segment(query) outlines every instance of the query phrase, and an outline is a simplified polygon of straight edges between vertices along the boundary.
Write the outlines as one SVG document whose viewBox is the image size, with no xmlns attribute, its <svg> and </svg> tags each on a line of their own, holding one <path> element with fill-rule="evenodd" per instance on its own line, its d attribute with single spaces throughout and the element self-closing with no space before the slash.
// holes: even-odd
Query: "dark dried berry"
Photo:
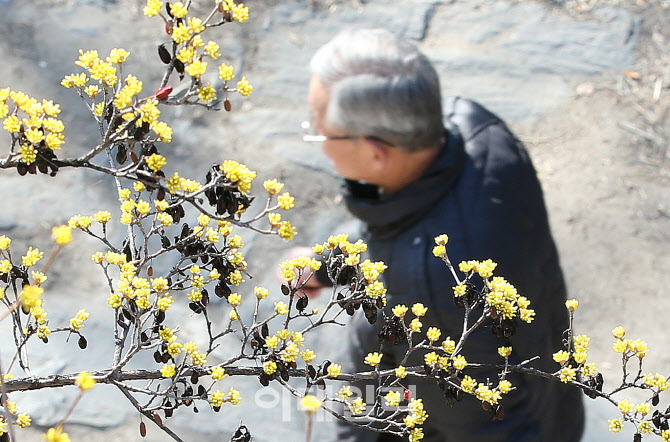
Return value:
<svg viewBox="0 0 670 442">
<path fill-rule="evenodd" d="M 260 374 L 259 379 L 260 383 L 264 386 L 267 387 L 269 384 L 270 379 L 269 378 L 267 374 L 263 372 L 263 373 Z"/>
<path fill-rule="evenodd" d="M 307 306 L 308 304 L 308 297 L 306 296 L 299 298 L 296 303 L 296 308 L 299 310 L 297 311 L 303 312 Z"/>
<path fill-rule="evenodd" d="M 158 48 L 159 57 L 163 63 L 168 64 L 172 61 L 172 58 L 170 53 L 163 43 Z"/>
<path fill-rule="evenodd" d="M 174 59 L 174 66 L 177 71 L 179 74 L 183 74 L 185 70 L 185 66 L 184 63 L 177 59 Z"/>
<path fill-rule="evenodd" d="M 153 415 L 153 419 L 156 424 L 160 426 L 162 426 L 162 420 L 157 412 L 154 412 Z"/>
<path fill-rule="evenodd" d="M 231 111 L 232 107 L 230 101 L 227 99 L 225 99 L 224 102 L 224 109 L 229 112 Z"/>
<path fill-rule="evenodd" d="M 146 437 L 147 432 L 145 423 L 144 422 L 140 422 L 140 426 L 139 428 L 140 434 L 142 438 Z"/>
</svg>

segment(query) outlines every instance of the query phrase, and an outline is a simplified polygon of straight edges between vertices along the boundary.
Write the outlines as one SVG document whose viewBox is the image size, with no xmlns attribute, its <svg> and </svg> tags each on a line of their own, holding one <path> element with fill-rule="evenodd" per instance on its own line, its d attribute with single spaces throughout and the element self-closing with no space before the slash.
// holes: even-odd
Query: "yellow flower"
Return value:
<svg viewBox="0 0 670 442">
<path fill-rule="evenodd" d="M 501 380 L 498 385 L 498 389 L 502 394 L 506 394 L 510 392 L 511 391 L 513 387 L 510 381 L 506 380 Z"/>
<path fill-rule="evenodd" d="M 399 405 L 401 399 L 399 391 L 389 391 L 385 396 L 385 402 L 386 406 L 395 406 Z"/>
<path fill-rule="evenodd" d="M 217 98 L 216 91 L 210 84 L 199 89 L 198 90 L 198 96 L 201 101 L 205 103 L 209 103 Z"/>
<path fill-rule="evenodd" d="M 177 2 L 175 3 L 170 5 L 170 11 L 172 15 L 176 18 L 182 18 L 186 16 L 188 12 L 188 9 L 184 6 L 182 2 Z"/>
<path fill-rule="evenodd" d="M 382 357 L 382 355 L 376 352 L 372 352 L 367 355 L 364 360 L 365 364 L 370 365 L 374 367 L 378 365 L 381 361 Z"/>
<path fill-rule="evenodd" d="M 653 430 L 650 421 L 641 421 L 638 425 L 637 427 L 638 433 L 643 434 L 647 434 L 652 432 Z"/>
<path fill-rule="evenodd" d="M 441 332 L 438 328 L 434 327 L 429 327 L 429 328 L 426 333 L 427 338 L 428 338 L 431 343 L 436 341 L 440 338 Z"/>
<path fill-rule="evenodd" d="M 448 235 L 444 234 L 443 234 L 434 238 L 435 243 L 438 245 L 446 245 L 448 241 Z"/>
<path fill-rule="evenodd" d="M 225 370 L 223 367 L 218 366 L 213 368 L 212 367 L 211 373 L 212 379 L 216 381 L 220 381 L 226 377 Z"/>
<path fill-rule="evenodd" d="M 448 337 L 442 342 L 441 346 L 444 351 L 448 354 L 452 354 L 454 352 L 456 343 L 449 337 Z"/>
<path fill-rule="evenodd" d="M 184 68 L 188 74 L 193 77 L 198 78 L 206 72 L 208 62 L 195 61 Z"/>
<path fill-rule="evenodd" d="M 167 164 L 166 158 L 158 154 L 155 153 L 146 158 L 146 162 L 148 167 L 155 172 L 161 171 L 161 168 Z"/>
<path fill-rule="evenodd" d="M 20 427 L 25 428 L 31 425 L 31 417 L 26 413 L 22 413 L 17 416 L 15 423 Z"/>
<path fill-rule="evenodd" d="M 155 121 L 150 124 L 150 129 L 155 132 L 159 140 L 160 141 L 166 143 L 170 143 L 172 139 L 173 129 L 165 123 L 159 121 Z"/>
<path fill-rule="evenodd" d="M 225 63 L 219 66 L 219 78 L 224 81 L 228 81 L 233 79 L 235 77 L 234 72 L 234 67 L 226 64 Z"/>
<path fill-rule="evenodd" d="M 341 375 L 342 366 L 338 364 L 332 363 L 328 366 L 327 372 L 329 377 L 335 378 Z"/>
<path fill-rule="evenodd" d="M 427 353 L 424 357 L 424 362 L 428 365 L 432 366 L 436 364 L 438 361 L 438 355 L 434 352 L 429 352 L 431 353 Z"/>
<path fill-rule="evenodd" d="M 239 405 L 242 399 L 241 394 L 235 389 L 231 387 L 229 390 L 228 397 L 228 402 L 229 402 L 233 405 Z"/>
<path fill-rule="evenodd" d="M 219 46 L 216 42 L 209 40 L 204 49 L 205 54 L 213 59 L 217 59 L 221 54 L 218 51 L 220 47 Z"/>
<path fill-rule="evenodd" d="M 0 238 L 0 250 L 6 250 L 10 248 L 11 242 L 11 238 L 8 237 L 4 235 L 1 235 Z"/>
<path fill-rule="evenodd" d="M 194 34 L 198 34 L 204 31 L 206 28 L 201 19 L 197 17 L 188 17 L 187 22 L 188 26 Z M 201 39 L 199 43 L 198 41 L 197 47 L 201 47 L 202 45 L 202 41 Z"/>
<path fill-rule="evenodd" d="M 43 437 L 48 442 L 71 442 L 68 433 L 62 432 L 62 427 L 59 426 L 54 428 L 50 428 L 47 432 Z"/>
<path fill-rule="evenodd" d="M 76 378 L 75 383 L 82 391 L 88 390 L 94 387 L 97 382 L 91 375 L 91 374 L 85 371 L 83 371 L 78 374 Z"/>
<path fill-rule="evenodd" d="M 248 7 L 244 6 L 244 3 L 239 3 L 241 4 L 233 5 L 231 9 L 235 20 L 241 23 L 245 22 L 249 17 L 249 12 Z"/>
<path fill-rule="evenodd" d="M 337 394 L 338 398 L 345 399 L 350 397 L 354 394 L 353 393 L 350 386 L 346 385 L 341 387 Z"/>
<path fill-rule="evenodd" d="M 612 433 L 616 433 L 620 432 L 623 428 L 623 423 L 622 419 L 615 419 L 611 420 L 608 420 L 609 424 L 609 429 Z"/>
<path fill-rule="evenodd" d="M 612 330 L 612 332 L 613 336 L 618 339 L 622 339 L 625 335 L 625 330 L 623 327 L 619 326 Z"/>
<path fill-rule="evenodd" d="M 424 307 L 424 305 L 420 303 L 415 303 L 412 307 L 412 312 L 415 316 L 420 317 L 424 316 L 428 309 L 427 307 Z"/>
<path fill-rule="evenodd" d="M 284 315 L 288 314 L 289 310 L 287 305 L 284 302 L 280 301 L 274 303 L 275 309 L 274 307 L 275 312 L 279 315 Z"/>
<path fill-rule="evenodd" d="M 256 172 L 250 170 L 244 165 L 232 160 L 227 160 L 219 166 L 225 175 L 227 179 L 234 183 L 237 183 L 239 190 L 243 193 L 248 193 L 250 190 L 252 181 L 256 176 Z"/>
<path fill-rule="evenodd" d="M 278 233 L 280 237 L 288 241 L 294 238 L 297 233 L 296 228 L 288 221 L 282 221 L 279 228 Z"/>
<path fill-rule="evenodd" d="M 265 299 L 269 294 L 269 290 L 263 287 L 255 287 L 254 290 L 254 292 L 256 296 L 259 300 L 261 299 Z"/>
<path fill-rule="evenodd" d="M 461 355 L 458 355 L 453 359 L 452 364 L 456 370 L 463 370 L 468 364 L 465 357 Z"/>
<path fill-rule="evenodd" d="M 95 214 L 94 217 L 96 221 L 102 224 L 104 224 L 110 221 L 112 216 L 110 212 L 105 210 L 106 211 L 100 211 Z"/>
<path fill-rule="evenodd" d="M 412 331 L 417 332 L 417 333 L 421 331 L 422 324 L 420 320 L 417 318 L 415 318 L 410 322 L 409 327 Z"/>
<path fill-rule="evenodd" d="M 271 349 L 275 349 L 279 346 L 280 340 L 277 336 L 267 337 L 265 343 L 266 347 L 270 348 Z"/>
<path fill-rule="evenodd" d="M 165 364 L 160 370 L 161 375 L 166 378 L 173 377 L 176 373 L 176 368 L 175 364 Z"/>
<path fill-rule="evenodd" d="M 348 403 L 348 407 L 351 413 L 354 414 L 361 414 L 365 411 L 366 405 L 361 397 L 359 397 L 350 403 Z"/>
<path fill-rule="evenodd" d="M 115 64 L 120 64 L 124 62 L 128 58 L 130 54 L 129 52 L 121 48 L 115 48 L 111 50 L 110 55 L 105 61 Z"/>
<path fill-rule="evenodd" d="M 592 377 L 597 375 L 598 372 L 595 363 L 591 363 L 589 364 L 585 364 L 581 367 L 581 371 L 584 376 Z"/>
<path fill-rule="evenodd" d="M 322 405 L 322 401 L 312 395 L 305 395 L 301 401 L 302 408 L 308 413 L 313 413 L 317 411 Z"/>
<path fill-rule="evenodd" d="M 574 380 L 576 377 L 576 370 L 569 366 L 563 368 L 559 371 L 559 375 L 561 382 L 567 383 Z"/>
<path fill-rule="evenodd" d="M 567 300 L 565 303 L 566 307 L 570 312 L 574 312 L 578 307 L 579 303 L 576 299 L 570 299 L 572 300 Z"/>
<path fill-rule="evenodd" d="M 58 245 L 64 245 L 69 243 L 72 239 L 72 235 L 71 228 L 65 225 L 60 226 L 52 228 L 52 234 L 55 240 Z"/>
<path fill-rule="evenodd" d="M 191 38 L 192 30 L 187 26 L 182 23 L 172 29 L 172 38 L 175 43 L 180 44 L 187 42 Z"/>
<path fill-rule="evenodd" d="M 228 296 L 228 303 L 233 306 L 235 307 L 239 305 L 241 302 L 241 296 L 237 293 L 232 293 L 232 294 Z"/>
<path fill-rule="evenodd" d="M 510 356 L 512 351 L 512 347 L 504 347 L 504 346 L 498 348 L 498 352 L 500 356 L 506 358 Z"/>
<path fill-rule="evenodd" d="M 562 365 L 568 362 L 570 355 L 568 352 L 564 351 L 561 350 L 553 354 L 553 360 Z"/>
<path fill-rule="evenodd" d="M 263 369 L 266 374 L 271 375 L 275 373 L 277 369 L 277 364 L 273 361 L 268 361 L 263 364 Z"/>
<path fill-rule="evenodd" d="M 284 193 L 278 197 L 278 201 L 279 207 L 285 210 L 289 210 L 295 206 L 294 201 L 294 197 L 293 197 L 287 192 Z"/>
<path fill-rule="evenodd" d="M 316 355 L 312 350 L 308 349 L 300 353 L 301 357 L 306 363 L 311 363 L 316 357 Z"/>
<path fill-rule="evenodd" d="M 237 91 L 242 95 L 246 97 L 250 95 L 251 94 L 253 90 L 253 86 L 249 83 L 245 76 L 243 76 L 239 82 L 238 80 L 237 87 Z"/>
<path fill-rule="evenodd" d="M 396 306 L 392 308 L 392 313 L 396 316 L 400 318 L 401 318 L 405 315 L 408 310 L 408 307 L 404 305 L 396 305 Z"/>
<path fill-rule="evenodd" d="M 446 256 L 446 247 L 443 245 L 438 245 L 434 247 L 432 251 L 433 255 L 436 257 L 442 258 L 442 257 Z"/>
<path fill-rule="evenodd" d="M 402 379 L 406 377 L 407 376 L 407 372 L 405 367 L 404 366 L 400 366 L 395 369 L 395 374 L 398 379 Z"/>
<path fill-rule="evenodd" d="M 486 279 L 491 277 L 495 268 L 496 268 L 498 264 L 489 259 L 481 262 L 477 265 L 476 270 L 482 278 Z"/>
<path fill-rule="evenodd" d="M 163 2 L 159 0 L 148 0 L 146 5 L 143 10 L 143 12 L 146 16 L 150 17 L 155 16 L 159 14 L 163 4 Z"/>
<path fill-rule="evenodd" d="M 29 311 L 31 308 L 41 306 L 41 296 L 44 290 L 41 287 L 32 285 L 25 285 L 21 294 L 21 299 L 22 305 L 25 311 Z"/>
<path fill-rule="evenodd" d="M 84 322 L 88 319 L 89 315 L 89 314 L 85 309 L 81 309 L 76 315 L 74 318 L 70 319 L 70 329 L 77 331 L 83 327 L 84 327 Z"/>
<path fill-rule="evenodd" d="M 278 193 L 283 189 L 284 185 L 284 184 L 275 179 L 271 179 L 273 180 L 267 180 L 263 182 L 263 185 L 265 189 L 270 195 L 274 195 Z"/>
<path fill-rule="evenodd" d="M 224 396 L 224 394 L 219 390 L 217 390 L 211 394 L 210 398 L 210 402 L 213 408 L 214 407 L 221 407 L 225 401 Z"/>
<path fill-rule="evenodd" d="M 638 405 L 636 408 L 637 412 L 643 416 L 644 416 L 649 413 L 649 412 L 651 408 L 651 404 L 647 403 L 645 403 Z"/>
<path fill-rule="evenodd" d="M 15 116 L 15 115 L 11 115 L 5 119 L 3 123 L 3 125 L 4 129 L 11 133 L 18 133 L 21 128 L 21 122 L 18 117 Z"/>
</svg>

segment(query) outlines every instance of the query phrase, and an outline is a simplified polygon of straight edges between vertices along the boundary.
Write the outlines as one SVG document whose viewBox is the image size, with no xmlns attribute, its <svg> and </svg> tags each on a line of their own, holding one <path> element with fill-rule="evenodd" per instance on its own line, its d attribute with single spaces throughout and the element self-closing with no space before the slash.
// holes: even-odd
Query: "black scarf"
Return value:
<svg viewBox="0 0 670 442">
<path fill-rule="evenodd" d="M 397 236 L 422 218 L 453 186 L 462 171 L 466 156 L 462 140 L 457 131 L 452 129 L 447 132 L 446 140 L 434 162 L 428 167 L 420 178 L 397 192 L 390 195 L 384 194 L 378 186 L 345 179 L 344 197 L 348 209 L 352 214 L 366 223 L 368 232 L 377 239 L 384 240 Z"/>
</svg>

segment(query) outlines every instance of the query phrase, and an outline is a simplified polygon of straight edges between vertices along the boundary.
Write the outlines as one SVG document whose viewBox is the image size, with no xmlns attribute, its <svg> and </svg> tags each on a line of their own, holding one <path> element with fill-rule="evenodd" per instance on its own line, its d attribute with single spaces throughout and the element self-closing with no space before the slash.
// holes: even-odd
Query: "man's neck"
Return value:
<svg viewBox="0 0 670 442">
<path fill-rule="evenodd" d="M 385 194 L 392 194 L 406 187 L 421 177 L 425 171 L 433 162 L 440 152 L 439 148 L 422 149 L 416 152 L 409 152 L 399 149 L 393 149 L 390 155 L 386 170 L 384 174 L 376 184 L 382 188 Z"/>
</svg>

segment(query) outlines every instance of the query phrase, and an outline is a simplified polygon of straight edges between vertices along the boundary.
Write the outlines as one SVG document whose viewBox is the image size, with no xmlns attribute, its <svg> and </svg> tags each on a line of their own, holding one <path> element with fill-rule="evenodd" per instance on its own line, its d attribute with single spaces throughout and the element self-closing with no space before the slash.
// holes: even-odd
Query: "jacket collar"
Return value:
<svg viewBox="0 0 670 442">
<path fill-rule="evenodd" d="M 437 157 L 420 178 L 401 190 L 391 195 L 385 195 L 378 186 L 349 180 L 345 180 L 344 198 L 348 209 L 352 214 L 366 223 L 368 232 L 378 239 L 386 239 L 391 238 L 401 233 L 418 221 L 453 187 L 463 168 L 466 156 L 462 140 L 460 136 L 456 130 L 451 129 L 447 132 L 446 141 Z"/>
</svg>

